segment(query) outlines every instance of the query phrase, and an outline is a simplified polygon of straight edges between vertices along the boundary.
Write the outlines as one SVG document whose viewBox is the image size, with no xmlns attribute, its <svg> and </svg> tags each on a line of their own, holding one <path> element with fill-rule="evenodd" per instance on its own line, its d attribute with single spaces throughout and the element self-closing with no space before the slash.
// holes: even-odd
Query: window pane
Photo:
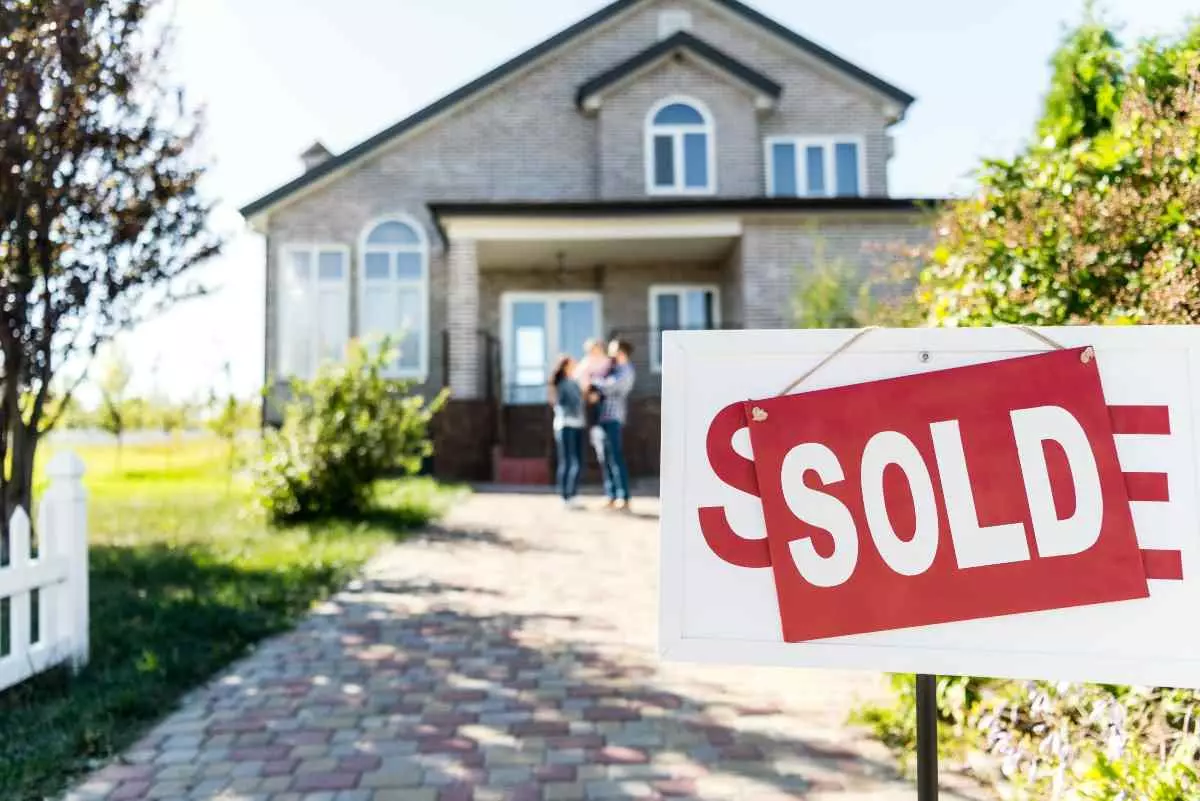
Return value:
<svg viewBox="0 0 1200 801">
<path fill-rule="evenodd" d="M 296 251 L 291 253 L 291 277 L 294 282 L 303 283 L 307 283 L 311 277 L 311 270 L 312 254 L 307 251 Z"/>
<path fill-rule="evenodd" d="M 324 361 L 341 361 L 344 355 L 348 337 L 348 305 L 346 292 L 339 288 L 324 290 L 320 293 L 319 306 L 319 338 L 318 357 Z"/>
<path fill-rule="evenodd" d="M 594 300 L 570 300 L 559 302 L 559 338 L 558 351 L 578 358 L 583 355 L 583 343 L 589 338 L 596 336 L 596 305 Z"/>
<path fill-rule="evenodd" d="M 543 301 L 521 301 L 513 304 L 509 346 L 510 350 L 509 361 L 513 369 L 512 374 L 504 379 L 510 387 L 507 393 L 511 402 L 525 403 L 540 402 L 545 396 L 544 383 L 547 377 L 547 304 Z"/>
<path fill-rule="evenodd" d="M 714 323 L 713 306 L 713 292 L 706 290 L 688 290 L 686 294 L 686 328 L 708 330 L 712 328 Z"/>
<path fill-rule="evenodd" d="M 707 135 L 702 133 L 689 133 L 684 135 L 685 186 L 692 188 L 702 188 L 708 186 L 707 140 Z"/>
<path fill-rule="evenodd" d="M 797 196 L 796 163 L 796 149 L 793 143 L 777 143 L 772 145 L 772 193 L 777 196 L 792 197 Z"/>
<path fill-rule="evenodd" d="M 654 124 L 665 125 L 685 125 L 689 124 L 704 125 L 704 119 L 698 110 L 689 105 L 681 103 L 673 103 L 659 110 L 654 118 Z"/>
<path fill-rule="evenodd" d="M 856 143 L 838 143 L 835 147 L 836 181 L 837 196 L 854 196 L 860 193 L 858 173 L 858 147 Z"/>
<path fill-rule="evenodd" d="M 680 328 L 680 299 L 678 294 L 671 292 L 657 295 L 656 301 L 657 313 L 657 325 L 660 330 L 674 330 Z"/>
<path fill-rule="evenodd" d="M 285 376 L 309 377 L 313 362 L 313 349 L 316 337 L 316 321 L 313 316 L 313 298 L 311 284 L 298 280 L 291 280 L 287 292 L 283 298 L 283 316 L 280 371 Z M 305 258 L 303 262 L 307 266 L 308 254 L 304 254 Z"/>
<path fill-rule="evenodd" d="M 318 259 L 318 276 L 321 281 L 341 281 L 344 277 L 344 254 L 339 252 L 320 252 Z"/>
<path fill-rule="evenodd" d="M 401 252 L 396 254 L 398 262 L 397 267 L 397 278 L 404 280 L 419 280 L 423 277 L 422 263 L 423 259 L 420 253 L 413 253 Z"/>
<path fill-rule="evenodd" d="M 411 226 L 397 221 L 383 223 L 373 229 L 366 240 L 370 244 L 397 244 L 416 245 L 420 243 L 419 237 Z"/>
<path fill-rule="evenodd" d="M 654 186 L 665 187 L 674 186 L 675 181 L 674 158 L 674 137 L 668 136 L 654 136 Z"/>
<path fill-rule="evenodd" d="M 395 334 L 396 325 L 395 306 L 395 291 L 387 288 L 381 289 L 377 288 L 363 294 L 362 321 L 361 326 L 364 337 L 374 343 L 378 343 L 386 336 Z"/>
<path fill-rule="evenodd" d="M 539 327 L 544 328 L 546 324 L 546 310 L 544 301 L 519 301 L 512 304 L 512 315 L 514 328 L 519 327 Z"/>
<path fill-rule="evenodd" d="M 530 327 L 518 327 L 515 333 L 515 363 L 518 375 L 535 376 L 534 382 L 540 382 L 545 379 L 546 363 L 546 333 L 544 328 Z M 518 383 L 526 384 L 531 382 L 518 379 Z"/>
<path fill-rule="evenodd" d="M 364 271 L 366 280 L 386 280 L 390 278 L 390 254 L 386 253 L 367 253 L 365 257 Z"/>
<path fill-rule="evenodd" d="M 808 195 L 826 195 L 825 176 L 825 167 L 824 146 L 815 145 L 806 147 L 806 191 Z"/>
<path fill-rule="evenodd" d="M 399 339 L 397 345 L 400 351 L 396 366 L 406 370 L 415 370 L 420 367 L 421 347 L 424 323 L 424 317 L 419 289 L 411 288 L 400 289 L 398 308 L 399 323 L 398 327 Z"/>
</svg>

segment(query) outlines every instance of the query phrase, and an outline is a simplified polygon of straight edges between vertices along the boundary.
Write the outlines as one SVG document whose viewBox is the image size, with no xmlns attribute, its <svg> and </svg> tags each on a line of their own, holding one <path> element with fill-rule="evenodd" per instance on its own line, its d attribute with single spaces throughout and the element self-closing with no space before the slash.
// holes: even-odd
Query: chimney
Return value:
<svg viewBox="0 0 1200 801">
<path fill-rule="evenodd" d="M 302 153 L 300 158 L 303 162 L 305 171 L 311 170 L 333 156 L 330 152 L 320 141 L 315 141 L 309 148 Z"/>
</svg>

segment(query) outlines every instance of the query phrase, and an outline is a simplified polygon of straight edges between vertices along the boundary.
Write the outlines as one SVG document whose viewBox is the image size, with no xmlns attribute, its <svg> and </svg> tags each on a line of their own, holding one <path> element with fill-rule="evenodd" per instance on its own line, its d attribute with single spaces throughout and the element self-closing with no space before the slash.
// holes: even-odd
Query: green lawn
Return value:
<svg viewBox="0 0 1200 801">
<path fill-rule="evenodd" d="M 225 447 L 214 439 L 173 445 L 125 446 L 118 462 L 115 447 L 77 448 L 88 468 L 91 599 L 91 664 L 77 677 L 56 670 L 0 695 L 0 786 L 3 799 L 40 799 L 61 789 L 68 780 L 128 746 L 147 726 L 167 712 L 181 695 L 245 652 L 256 641 L 287 628 L 317 600 L 335 589 L 380 546 L 437 515 L 456 494 L 425 478 L 386 482 L 379 487 L 379 507 L 368 520 L 327 522 L 279 530 L 271 528 L 249 503 L 251 490 L 244 481 L 229 481 Z"/>
</svg>

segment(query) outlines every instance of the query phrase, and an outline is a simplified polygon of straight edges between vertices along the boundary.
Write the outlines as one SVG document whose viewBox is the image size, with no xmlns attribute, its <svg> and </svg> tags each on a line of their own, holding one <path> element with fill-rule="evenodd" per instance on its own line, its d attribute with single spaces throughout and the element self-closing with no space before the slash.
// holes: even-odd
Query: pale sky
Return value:
<svg viewBox="0 0 1200 801">
<path fill-rule="evenodd" d="M 177 0 L 177 76 L 190 98 L 204 106 L 207 120 L 206 150 L 214 162 L 205 187 L 221 204 L 213 224 L 231 236 L 225 254 L 196 274 L 217 290 L 211 297 L 184 305 L 128 335 L 124 345 L 134 365 L 136 391 L 149 391 L 155 363 L 159 387 L 178 397 L 204 393 L 221 377 L 221 364 L 230 361 L 238 390 L 248 394 L 258 389 L 263 374 L 263 243 L 249 231 L 235 209 L 299 174 L 299 154 L 316 138 L 337 154 L 606 4 L 601 0 Z M 1079 18 L 1083 0 L 906 0 L 845 0 L 817 3 L 800 0 L 748 0 L 755 8 L 918 97 L 906 120 L 892 130 L 897 145 L 888 180 L 892 195 L 938 196 L 964 191 L 970 184 L 968 174 L 983 156 L 1010 155 L 1030 132 L 1048 76 L 1047 62 L 1067 22 Z M 1125 23 L 1125 38 L 1178 31 L 1197 0 L 1106 0 L 1112 17 Z"/>
</svg>

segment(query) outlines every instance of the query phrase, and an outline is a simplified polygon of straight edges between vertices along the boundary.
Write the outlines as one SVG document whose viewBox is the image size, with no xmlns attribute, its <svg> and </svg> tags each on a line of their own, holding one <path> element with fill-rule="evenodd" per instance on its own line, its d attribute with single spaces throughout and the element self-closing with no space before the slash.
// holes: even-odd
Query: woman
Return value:
<svg viewBox="0 0 1200 801">
<path fill-rule="evenodd" d="M 565 354 L 559 358 L 549 382 L 549 399 L 554 411 L 553 424 L 557 453 L 557 488 L 564 502 L 569 508 L 576 508 L 578 504 L 577 493 L 582 463 L 582 452 L 584 437 L 584 404 L 582 387 L 572 376 L 576 360 Z"/>
</svg>

